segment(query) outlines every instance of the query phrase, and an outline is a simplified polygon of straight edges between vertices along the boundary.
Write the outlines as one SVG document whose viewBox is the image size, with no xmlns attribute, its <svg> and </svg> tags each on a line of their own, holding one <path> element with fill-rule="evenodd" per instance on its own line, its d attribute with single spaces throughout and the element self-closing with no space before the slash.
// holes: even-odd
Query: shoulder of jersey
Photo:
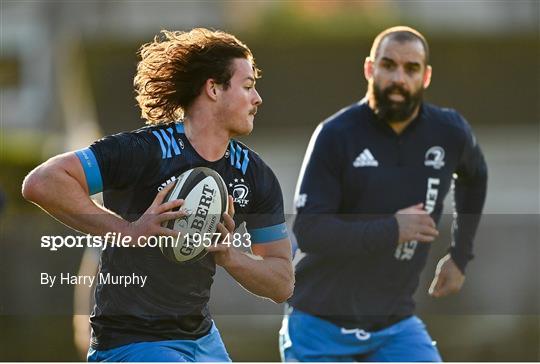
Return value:
<svg viewBox="0 0 540 364">
<path fill-rule="evenodd" d="M 148 143 L 155 146 L 161 155 L 161 159 L 167 159 L 182 155 L 183 146 L 183 142 L 179 136 L 179 135 L 184 134 L 184 127 L 182 123 L 172 122 L 171 123 L 156 125 L 148 125 L 133 131 L 132 133 Z"/>
<path fill-rule="evenodd" d="M 321 123 L 325 130 L 331 130 L 335 132 L 342 132 L 340 131 L 350 132 L 350 126 L 352 125 L 357 127 L 365 124 L 369 121 L 369 117 L 362 117 L 363 115 L 368 109 L 366 102 L 362 99 L 361 101 L 345 107 L 340 110 L 326 119 Z"/>
<path fill-rule="evenodd" d="M 469 127 L 465 120 L 456 110 L 451 108 L 439 107 L 429 103 L 424 103 L 424 112 L 430 123 L 436 123 L 441 126 L 446 127 L 455 131 L 459 133 L 469 133 Z"/>
<path fill-rule="evenodd" d="M 229 142 L 228 150 L 226 154 L 229 163 L 232 167 L 237 169 L 241 171 L 245 175 L 249 169 L 250 170 L 255 169 L 264 164 L 264 162 L 259 155 L 259 154 L 254 151 L 243 143 L 233 139 L 232 138 Z"/>
</svg>

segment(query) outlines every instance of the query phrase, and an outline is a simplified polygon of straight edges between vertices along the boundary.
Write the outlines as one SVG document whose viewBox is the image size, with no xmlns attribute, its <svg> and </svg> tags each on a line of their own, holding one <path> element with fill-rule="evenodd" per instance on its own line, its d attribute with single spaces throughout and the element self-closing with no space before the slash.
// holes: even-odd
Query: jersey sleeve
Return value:
<svg viewBox="0 0 540 364">
<path fill-rule="evenodd" d="M 256 244 L 273 242 L 288 237 L 288 233 L 284 215 L 283 197 L 281 188 L 278 179 L 270 168 L 262 162 L 261 172 L 256 178 L 254 203 L 249 214 L 244 217 L 252 243 Z"/>
<path fill-rule="evenodd" d="M 398 238 L 398 231 L 397 222 L 393 216 L 371 220 L 363 220 L 359 218 L 346 219 L 339 209 L 344 198 L 342 178 L 344 162 L 347 158 L 338 132 L 328 127 L 323 123 L 318 126 L 312 137 L 307 150 L 300 175 L 295 201 L 297 214 L 293 230 L 300 249 L 304 252 L 339 256 L 343 255 L 360 254 L 366 251 L 372 251 L 397 244 Z M 352 195 L 346 198 L 354 198 Z"/>
<path fill-rule="evenodd" d="M 136 133 L 120 133 L 100 139 L 87 148 L 79 150 L 75 152 L 80 161 L 84 171 L 90 195 L 108 190 L 121 189 L 139 179 L 144 171 L 145 167 L 152 158 L 154 151 L 153 146 L 146 141 L 142 136 Z"/>
<path fill-rule="evenodd" d="M 455 218 L 452 230 L 453 240 L 450 249 L 450 253 L 454 261 L 463 273 L 467 264 L 473 257 L 473 242 L 480 220 L 485 200 L 487 189 L 487 166 L 483 154 L 470 126 L 464 118 L 457 114 L 458 120 L 462 126 L 464 133 L 464 145 L 459 164 L 455 172 L 454 189 L 454 202 Z"/>
</svg>

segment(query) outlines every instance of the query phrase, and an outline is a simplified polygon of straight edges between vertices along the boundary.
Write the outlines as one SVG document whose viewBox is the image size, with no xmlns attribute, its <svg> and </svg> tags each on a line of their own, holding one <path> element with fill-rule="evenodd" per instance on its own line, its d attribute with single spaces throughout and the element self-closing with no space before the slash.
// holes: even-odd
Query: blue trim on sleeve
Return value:
<svg viewBox="0 0 540 364">
<path fill-rule="evenodd" d="M 103 191 L 103 185 L 102 178 L 99 166 L 96 158 L 94 154 L 90 148 L 87 148 L 75 151 L 75 153 L 80 161 L 84 171 L 90 195 L 92 195 Z"/>
<path fill-rule="evenodd" d="M 256 244 L 263 243 L 267 243 L 286 238 L 288 237 L 288 232 L 286 223 L 283 223 L 276 225 L 257 229 L 249 230 L 248 231 L 251 236 L 252 243 Z"/>
</svg>

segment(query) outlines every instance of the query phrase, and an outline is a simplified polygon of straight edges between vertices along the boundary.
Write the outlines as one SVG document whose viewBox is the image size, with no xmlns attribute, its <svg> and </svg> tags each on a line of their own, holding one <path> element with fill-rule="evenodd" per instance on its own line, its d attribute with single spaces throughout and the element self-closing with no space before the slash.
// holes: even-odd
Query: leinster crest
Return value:
<svg viewBox="0 0 540 364">
<path fill-rule="evenodd" d="M 229 183 L 229 188 L 233 190 L 231 194 L 235 203 L 236 203 L 241 207 L 245 207 L 249 203 L 249 199 L 247 198 L 249 193 L 249 189 L 245 182 L 243 178 L 239 179 L 235 178 L 233 183 Z"/>
<path fill-rule="evenodd" d="M 445 152 L 443 148 L 439 146 L 434 146 L 430 148 L 426 152 L 425 156 L 425 160 L 424 164 L 428 167 L 432 167 L 437 170 L 442 168 L 445 164 L 444 160 L 445 154 Z"/>
</svg>

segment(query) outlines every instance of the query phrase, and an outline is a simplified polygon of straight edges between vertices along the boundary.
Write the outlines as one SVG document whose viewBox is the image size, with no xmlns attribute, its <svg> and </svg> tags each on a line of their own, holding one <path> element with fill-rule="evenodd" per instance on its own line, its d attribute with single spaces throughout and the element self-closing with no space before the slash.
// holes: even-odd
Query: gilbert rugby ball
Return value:
<svg viewBox="0 0 540 364">
<path fill-rule="evenodd" d="M 214 170 L 204 167 L 198 167 L 182 173 L 174 183 L 175 185 L 165 198 L 164 202 L 180 199 L 184 199 L 184 203 L 180 208 L 189 212 L 188 216 L 174 220 L 165 221 L 162 226 L 182 232 L 181 236 L 175 238 L 173 244 L 161 244 L 160 249 L 165 256 L 174 262 L 179 263 L 193 262 L 202 258 L 207 254 L 203 240 L 205 232 L 209 236 L 217 231 L 217 224 L 223 220 L 222 215 L 226 210 L 228 193 L 226 185 L 221 176 Z M 189 238 L 185 236 L 189 233 Z"/>
</svg>

